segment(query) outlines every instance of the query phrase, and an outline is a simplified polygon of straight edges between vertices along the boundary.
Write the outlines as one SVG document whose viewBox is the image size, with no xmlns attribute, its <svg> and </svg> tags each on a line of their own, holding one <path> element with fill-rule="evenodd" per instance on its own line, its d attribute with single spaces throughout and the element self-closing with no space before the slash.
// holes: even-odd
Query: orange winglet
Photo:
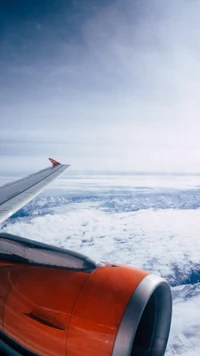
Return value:
<svg viewBox="0 0 200 356">
<path fill-rule="evenodd" d="M 53 166 L 56 166 L 62 164 L 60 163 L 55 160 L 51 158 L 49 158 L 49 159 Z"/>
</svg>

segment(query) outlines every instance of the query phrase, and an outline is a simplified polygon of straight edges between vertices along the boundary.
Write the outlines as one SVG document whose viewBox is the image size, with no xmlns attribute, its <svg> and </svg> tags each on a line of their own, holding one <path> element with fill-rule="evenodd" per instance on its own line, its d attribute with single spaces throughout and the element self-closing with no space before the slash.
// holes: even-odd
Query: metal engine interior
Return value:
<svg viewBox="0 0 200 356">
<path fill-rule="evenodd" d="M 166 282 L 157 276 L 149 275 L 142 281 L 132 296 L 124 313 L 115 343 L 115 346 L 113 352 L 113 356 L 118 356 L 123 354 L 125 356 L 163 356 L 165 353 L 167 343 L 170 329 L 172 309 L 172 301 L 170 288 Z"/>
</svg>

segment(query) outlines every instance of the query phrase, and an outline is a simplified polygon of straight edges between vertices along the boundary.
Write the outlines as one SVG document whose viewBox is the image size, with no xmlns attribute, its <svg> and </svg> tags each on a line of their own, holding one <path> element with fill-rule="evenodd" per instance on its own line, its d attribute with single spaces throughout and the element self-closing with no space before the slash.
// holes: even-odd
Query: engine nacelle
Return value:
<svg viewBox="0 0 200 356">
<path fill-rule="evenodd" d="M 170 288 L 164 280 L 141 270 L 114 264 L 102 263 L 97 263 L 83 255 L 7 234 L 0 234 L 0 329 L 7 343 L 11 343 L 13 348 L 17 348 L 22 355 L 25 349 L 40 355 L 95 356 L 164 356 L 170 328 L 172 305 Z"/>
</svg>

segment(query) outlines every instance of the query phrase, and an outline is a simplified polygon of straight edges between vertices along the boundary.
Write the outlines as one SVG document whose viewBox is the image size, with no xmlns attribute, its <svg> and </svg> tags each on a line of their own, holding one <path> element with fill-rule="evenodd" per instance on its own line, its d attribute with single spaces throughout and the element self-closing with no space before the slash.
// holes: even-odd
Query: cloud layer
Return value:
<svg viewBox="0 0 200 356">
<path fill-rule="evenodd" d="M 6 221 L 2 230 L 32 239 L 79 251 L 95 259 L 125 263 L 139 268 L 143 268 L 166 277 L 172 286 L 173 302 L 173 316 L 172 327 L 166 355 L 196 356 L 200 350 L 199 304 L 200 288 L 200 267 L 199 263 L 200 247 L 199 239 L 200 221 L 198 176 L 132 175 L 92 175 L 64 176 L 46 193 L 28 205 L 12 218 Z"/>
</svg>

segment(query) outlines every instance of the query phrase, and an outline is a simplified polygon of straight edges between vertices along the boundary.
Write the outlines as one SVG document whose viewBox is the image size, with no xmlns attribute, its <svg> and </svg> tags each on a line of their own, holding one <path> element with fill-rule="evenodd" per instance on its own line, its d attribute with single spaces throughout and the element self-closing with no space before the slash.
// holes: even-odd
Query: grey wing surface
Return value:
<svg viewBox="0 0 200 356">
<path fill-rule="evenodd" d="M 4 185 L 0 188 L 0 223 L 4 221 L 29 202 L 37 196 L 40 192 L 44 190 L 47 185 L 48 185 L 64 172 L 70 165 L 64 165 L 59 163 L 54 160 L 50 159 L 52 166 L 37 172 L 26 177 L 8 184 Z"/>
</svg>

